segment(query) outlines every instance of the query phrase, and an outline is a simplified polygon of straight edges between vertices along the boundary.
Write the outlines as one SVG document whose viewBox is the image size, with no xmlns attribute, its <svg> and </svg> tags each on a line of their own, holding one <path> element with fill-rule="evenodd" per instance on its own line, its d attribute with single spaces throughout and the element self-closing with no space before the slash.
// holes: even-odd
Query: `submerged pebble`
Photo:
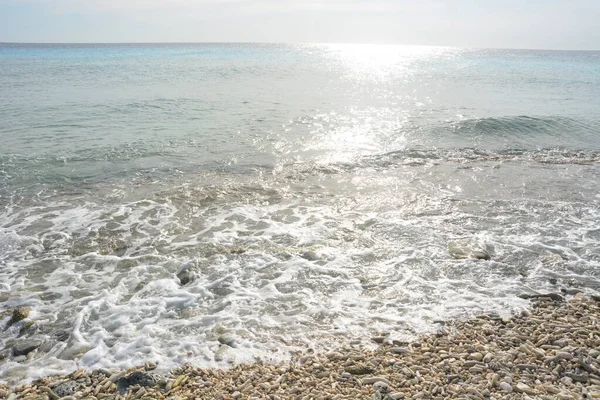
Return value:
<svg viewBox="0 0 600 400">
<path fill-rule="evenodd" d="M 33 339 L 27 339 L 21 340 L 16 342 L 13 346 L 13 354 L 16 356 L 26 355 L 34 350 L 35 350 L 41 346 L 43 342 L 41 340 Z"/>
<path fill-rule="evenodd" d="M 32 307 L 28 307 L 27 306 L 23 307 L 19 307 L 14 309 L 9 320 L 6 325 L 7 328 L 18 322 L 23 320 L 27 318 L 32 310 Z"/>
</svg>

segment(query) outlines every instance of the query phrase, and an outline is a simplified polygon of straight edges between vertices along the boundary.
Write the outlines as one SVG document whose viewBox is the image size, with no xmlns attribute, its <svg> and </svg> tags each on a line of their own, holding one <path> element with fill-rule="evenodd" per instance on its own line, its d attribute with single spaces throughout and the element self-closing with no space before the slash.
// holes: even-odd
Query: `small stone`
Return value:
<svg viewBox="0 0 600 400">
<path fill-rule="evenodd" d="M 499 374 L 495 373 L 491 375 L 491 382 L 492 386 L 497 386 L 498 382 L 499 382 L 500 378 Z"/>
<path fill-rule="evenodd" d="M 215 361 L 220 362 L 225 360 L 225 357 L 230 347 L 226 345 L 222 344 L 223 345 L 220 345 L 216 352 L 214 357 Z"/>
<path fill-rule="evenodd" d="M 395 354 L 405 354 L 407 351 L 407 349 L 402 347 L 392 347 L 390 351 Z"/>
<path fill-rule="evenodd" d="M 364 375 L 372 373 L 375 371 L 373 368 L 367 366 L 361 365 L 354 365 L 356 366 L 352 366 L 345 368 L 346 372 L 348 372 L 353 375 Z"/>
<path fill-rule="evenodd" d="M 146 371 L 150 371 L 155 369 L 157 368 L 157 364 L 153 362 L 146 362 L 144 365 L 144 367 Z"/>
<path fill-rule="evenodd" d="M 52 335 L 52 337 L 58 341 L 62 342 L 66 342 L 68 340 L 70 336 L 70 332 L 66 330 L 58 330 L 60 331 L 55 331 Z"/>
<path fill-rule="evenodd" d="M 469 359 L 477 361 L 482 361 L 484 357 L 485 356 L 481 353 L 477 352 L 473 353 L 472 352 L 469 356 Z"/>
<path fill-rule="evenodd" d="M 14 309 L 12 313 L 11 317 L 6 326 L 9 327 L 15 323 L 16 323 L 27 318 L 32 310 L 32 308 L 30 307 L 24 306 L 26 307 L 19 307 Z"/>
<path fill-rule="evenodd" d="M 119 378 L 117 382 L 117 387 L 120 392 L 126 392 L 130 386 L 138 385 L 144 387 L 148 387 L 156 385 L 157 380 L 155 376 L 149 373 L 141 371 L 136 371 L 126 376 Z"/>
<path fill-rule="evenodd" d="M 306 251 L 302 253 L 299 256 L 309 261 L 315 261 L 320 260 L 320 258 L 315 251 Z"/>
<path fill-rule="evenodd" d="M 222 344 L 234 348 L 232 347 L 236 347 L 236 341 L 234 336 L 233 335 L 225 334 L 220 336 L 219 336 L 217 340 Z"/>
<path fill-rule="evenodd" d="M 519 392 L 525 393 L 531 395 L 537 394 L 537 391 L 528 386 L 528 385 L 521 382 L 518 382 L 516 386 L 516 390 Z"/>
<path fill-rule="evenodd" d="M 504 381 L 500 382 L 499 387 L 501 389 L 504 391 L 509 393 L 513 391 L 513 389 L 511 385 L 507 382 Z"/>
<path fill-rule="evenodd" d="M 344 359 L 344 355 L 342 353 L 338 352 L 330 352 L 325 354 L 326 357 L 331 360 L 339 360 Z"/>
<path fill-rule="evenodd" d="M 489 252 L 474 241 L 467 239 L 447 243 L 450 255 L 454 258 L 459 259 L 475 259 L 490 260 L 491 258 Z"/>
<path fill-rule="evenodd" d="M 73 380 L 72 380 L 65 382 L 53 388 L 53 392 L 58 396 L 61 398 L 64 397 L 72 395 L 78 391 L 81 385 L 77 382 Z"/>
<path fill-rule="evenodd" d="M 19 333 L 20 336 L 28 334 L 30 334 L 35 331 L 35 322 L 33 321 L 26 321 L 21 327 Z"/>
<path fill-rule="evenodd" d="M 555 293 L 549 293 L 545 294 L 521 294 L 517 296 L 521 298 L 528 300 L 536 300 L 536 299 L 540 300 L 547 299 L 552 300 L 558 302 L 562 302 L 565 300 L 564 297 L 559 294 Z"/>
<path fill-rule="evenodd" d="M 569 353 L 565 352 L 558 352 L 556 355 L 556 359 L 559 360 L 563 359 L 565 360 L 569 360 L 573 359 L 573 355 Z"/>
<path fill-rule="evenodd" d="M 389 384 L 383 381 L 378 381 L 373 384 L 373 388 L 377 391 L 384 394 L 388 393 L 390 391 L 390 387 Z"/>
<path fill-rule="evenodd" d="M 180 284 L 183 286 L 188 284 L 196 280 L 198 276 L 197 272 L 193 269 L 191 268 L 187 268 L 181 270 L 176 274 L 178 279 L 180 280 Z"/>
<path fill-rule="evenodd" d="M 58 400 L 62 397 L 58 395 L 52 390 L 52 389 L 46 386 L 41 386 L 37 388 L 42 392 L 46 394 L 47 395 L 43 398 L 46 400 L 50 400 L 48 399 L 54 400 Z M 72 396 L 68 396 L 64 398 L 67 398 Z"/>
<path fill-rule="evenodd" d="M 547 392 L 553 394 L 557 394 L 561 392 L 561 390 L 551 385 L 546 385 L 544 388 Z"/>
<path fill-rule="evenodd" d="M 380 377 L 376 376 L 377 377 L 373 377 L 363 378 L 361 381 L 363 385 L 367 385 L 374 384 L 378 382 L 382 382 L 388 385 L 390 384 L 389 380 L 388 379 L 384 377 Z"/>
<path fill-rule="evenodd" d="M 576 382 L 587 383 L 589 379 L 587 375 L 583 374 L 567 373 L 569 374 L 565 374 L 574 381 Z"/>
<path fill-rule="evenodd" d="M 463 365 L 468 368 L 470 367 L 477 366 L 485 366 L 485 363 L 478 361 L 465 361 Z"/>
<path fill-rule="evenodd" d="M 396 392 L 388 395 L 387 397 L 392 400 L 398 400 L 403 399 L 406 397 L 406 393 L 402 392 Z"/>
<path fill-rule="evenodd" d="M 477 398 L 482 399 L 484 398 L 483 394 L 476 389 L 477 388 L 472 387 L 468 387 L 467 390 L 468 393 L 472 394 L 477 397 Z"/>
<path fill-rule="evenodd" d="M 570 342 L 566 339 L 559 339 L 551 343 L 554 344 L 552 345 L 562 348 L 566 347 L 569 343 Z"/>
<path fill-rule="evenodd" d="M 40 347 L 44 343 L 40 340 L 31 339 L 33 340 L 24 340 L 16 342 L 13 347 L 13 354 L 16 356 L 26 355 L 32 351 Z"/>
</svg>

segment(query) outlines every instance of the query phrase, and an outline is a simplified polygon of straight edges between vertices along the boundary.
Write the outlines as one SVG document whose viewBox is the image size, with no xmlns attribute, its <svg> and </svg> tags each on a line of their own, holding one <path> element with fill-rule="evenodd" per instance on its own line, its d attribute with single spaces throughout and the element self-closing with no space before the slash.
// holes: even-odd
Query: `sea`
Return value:
<svg viewBox="0 0 600 400">
<path fill-rule="evenodd" d="M 370 347 L 375 336 L 402 341 L 439 329 L 446 321 L 486 312 L 505 316 L 528 306 L 522 294 L 558 293 L 568 297 L 580 292 L 596 296 L 600 290 L 600 52 L 516 50 L 384 45 L 315 44 L 0 44 L 0 382 L 16 383 L 79 369 L 120 369 L 151 362 L 166 370 L 181 365 L 225 368 L 240 363 L 287 361 L 305 352 L 328 351 L 343 346 Z M 449 245 L 459 242 L 486 252 L 490 260 L 453 258 Z M 27 319 L 11 322 L 13 308 L 32 307 Z M 35 349 L 24 356 L 13 351 L 19 345 Z"/>
</svg>

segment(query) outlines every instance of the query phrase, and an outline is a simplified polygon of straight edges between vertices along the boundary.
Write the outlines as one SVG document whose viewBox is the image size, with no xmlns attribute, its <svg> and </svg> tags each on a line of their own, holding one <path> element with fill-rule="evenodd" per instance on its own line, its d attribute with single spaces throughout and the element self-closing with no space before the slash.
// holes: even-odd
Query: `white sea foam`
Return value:
<svg viewBox="0 0 600 400">
<path fill-rule="evenodd" d="M 369 346 L 369 337 L 382 332 L 400 340 L 435 328 L 434 321 L 483 310 L 505 312 L 525 305 L 515 294 L 531 290 L 560 290 L 547 281 L 556 276 L 564 287 L 575 285 L 582 290 L 596 290 L 600 282 L 592 274 L 599 269 L 597 257 L 586 249 L 598 248 L 597 208 L 575 201 L 560 200 L 536 201 L 521 199 L 508 188 L 503 193 L 504 199 L 479 199 L 472 186 L 473 177 L 452 164 L 422 167 L 400 166 L 383 174 L 376 170 L 311 176 L 299 175 L 305 188 L 320 188 L 312 192 L 280 190 L 254 185 L 194 188 L 185 184 L 134 202 L 108 196 L 99 202 L 84 196 L 71 201 L 46 199 L 40 205 L 4 212 L 0 243 L 2 247 L 1 291 L 9 294 L 4 307 L 33 306 L 34 328 L 20 335 L 21 321 L 8 329 L 0 340 L 4 347 L 28 337 L 44 339 L 44 344 L 30 360 L 9 358 L 0 365 L 2 380 L 13 381 L 80 368 L 125 368 L 148 361 L 158 361 L 164 369 L 188 362 L 201 366 L 224 366 L 240 362 L 285 360 L 295 351 L 328 348 L 357 339 Z M 473 237 L 493 249 L 492 261 L 454 260 L 448 254 L 446 243 L 461 237 Z M 195 279 L 182 286 L 177 275 L 183 268 L 193 272 Z M 482 163 L 488 181 L 506 172 Z M 445 173 L 456 176 L 438 190 Z M 422 179 L 408 189 L 407 182 Z M 327 195 L 335 187 L 336 197 Z"/>
</svg>

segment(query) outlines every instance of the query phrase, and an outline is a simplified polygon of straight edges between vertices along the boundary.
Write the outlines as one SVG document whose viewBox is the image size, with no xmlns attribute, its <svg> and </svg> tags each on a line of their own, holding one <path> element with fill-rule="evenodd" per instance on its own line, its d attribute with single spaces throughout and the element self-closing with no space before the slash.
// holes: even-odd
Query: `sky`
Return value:
<svg viewBox="0 0 600 400">
<path fill-rule="evenodd" d="M 413 45 L 441 45 L 474 47 L 600 50 L 600 0 L 296 0 L 0 0 L 0 42 L 88 42 L 97 43 L 120 42 L 262 42 L 299 43 L 389 43 Z"/>
</svg>

